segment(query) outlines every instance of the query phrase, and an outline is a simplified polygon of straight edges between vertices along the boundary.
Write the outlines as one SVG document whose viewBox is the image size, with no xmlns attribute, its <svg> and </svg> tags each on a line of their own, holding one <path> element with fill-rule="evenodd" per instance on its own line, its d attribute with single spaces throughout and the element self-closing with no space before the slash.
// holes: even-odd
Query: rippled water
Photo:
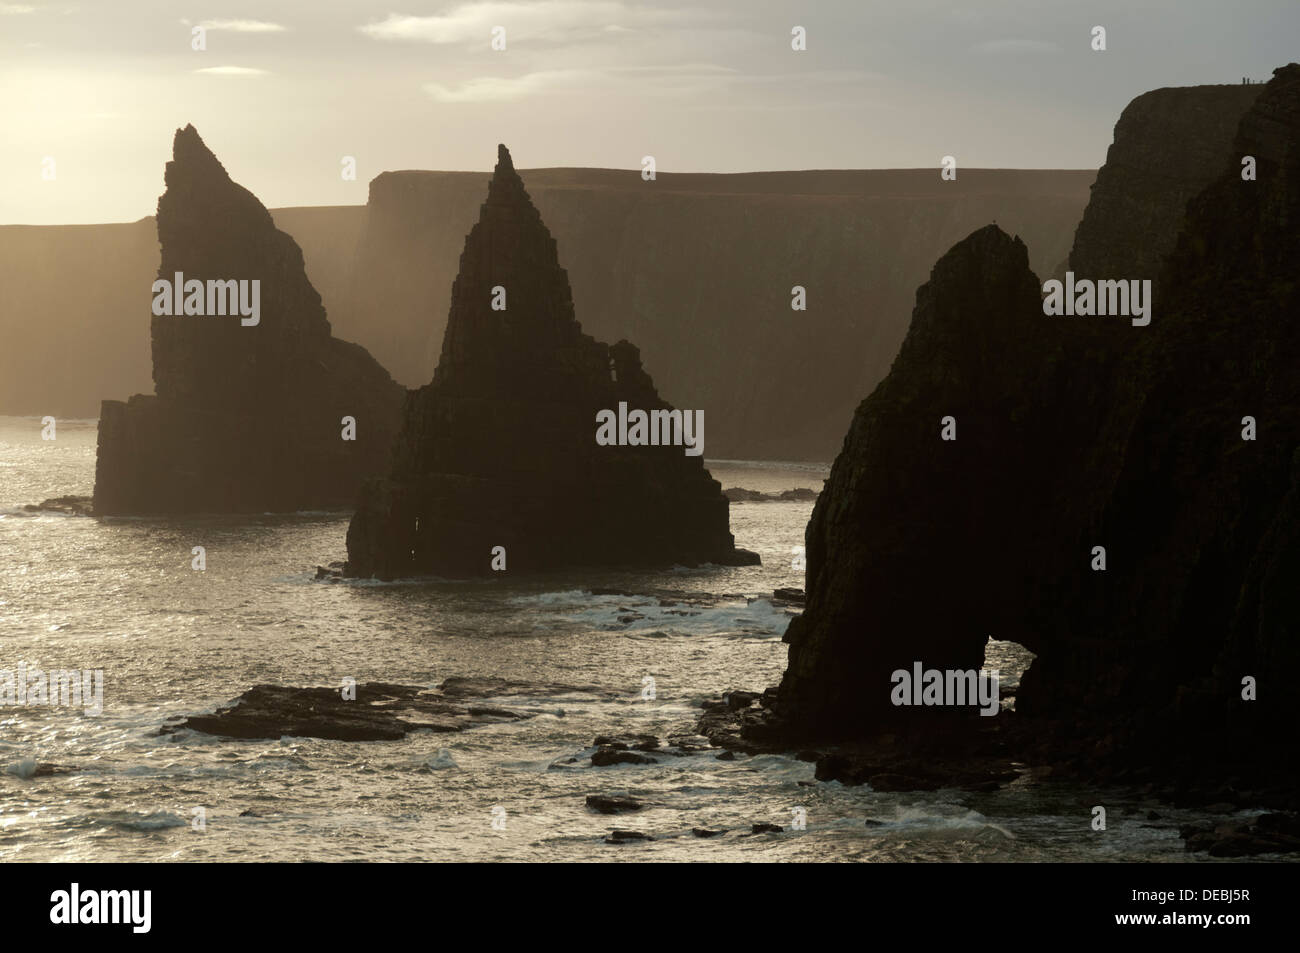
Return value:
<svg viewBox="0 0 1300 953">
<path fill-rule="evenodd" d="M 599 734 L 690 732 L 705 696 L 733 688 L 761 688 L 779 680 L 787 652 L 780 639 L 790 614 L 767 599 L 776 586 L 803 586 L 790 561 L 812 508 L 810 503 L 732 504 L 732 527 L 738 545 L 761 553 L 762 567 L 681 569 L 662 573 L 579 572 L 480 582 L 316 582 L 315 565 L 344 558 L 345 514 L 104 520 L 24 513 L 19 505 L 93 490 L 95 421 L 60 421 L 55 441 L 41 441 L 38 418 L 0 418 L 0 670 L 28 667 L 104 670 L 104 713 L 39 706 L 0 708 L 0 860 L 915 860 L 1186 859 L 1176 826 L 1196 815 L 1159 806 L 1162 821 L 1145 820 L 1152 806 L 1123 791 L 1085 791 L 1023 778 L 998 793 L 886 793 L 813 782 L 813 765 L 775 754 L 720 761 L 710 751 L 651 764 L 594 768 L 582 758 Z M 258 683 L 338 685 L 344 677 L 422 685 L 469 674 L 602 688 L 615 696 L 580 692 L 503 699 L 538 716 L 452 734 L 415 733 L 398 742 L 227 741 L 191 732 L 158 736 L 167 717 L 213 709 Z M 819 488 L 825 467 L 711 462 L 722 484 L 772 492 L 799 486 Z M 648 805 L 640 813 L 610 817 L 588 811 L 585 795 L 624 792 Z M 1017 645 L 992 642 L 989 664 L 1011 674 L 1026 663 Z M 794 807 L 806 809 L 807 830 L 747 836 L 751 823 L 790 826 Z M 602 840 L 613 827 L 649 832 L 655 841 L 609 846 Z M 1107 805 L 1108 832 L 1090 831 L 1091 806 Z M 191 547 L 206 547 L 207 571 L 191 570 Z M 729 828 L 722 838 L 696 839 L 692 827 Z M 493 829 L 493 807 L 505 809 L 505 830 Z M 655 679 L 655 699 L 641 698 L 645 676 Z M 602 587 L 634 592 L 635 596 L 591 595 Z M 199 806 L 206 811 L 206 830 L 190 825 Z M 65 773 L 42 774 L 36 765 L 54 765 Z"/>
</svg>

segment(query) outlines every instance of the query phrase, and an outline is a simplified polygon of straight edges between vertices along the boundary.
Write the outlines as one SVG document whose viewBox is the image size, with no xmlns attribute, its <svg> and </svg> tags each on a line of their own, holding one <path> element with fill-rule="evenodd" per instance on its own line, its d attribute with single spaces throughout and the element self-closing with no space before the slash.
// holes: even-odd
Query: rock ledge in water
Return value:
<svg viewBox="0 0 1300 953">
<path fill-rule="evenodd" d="M 46 512 L 59 513 L 71 516 L 94 516 L 93 498 L 88 496 L 69 495 L 45 500 L 39 504 L 27 504 L 22 507 L 26 512 Z"/>
<path fill-rule="evenodd" d="M 530 712 L 451 701 L 466 695 L 439 689 L 371 682 L 357 685 L 355 700 L 345 700 L 338 688 L 260 685 L 248 690 L 233 702 L 212 713 L 191 716 L 176 724 L 164 726 L 159 733 L 168 735 L 184 728 L 229 738 L 266 739 L 293 736 L 351 741 L 396 740 L 413 731 L 455 732 L 485 724 L 526 719 L 534 716 Z M 567 691 L 554 686 L 551 691 Z"/>
</svg>

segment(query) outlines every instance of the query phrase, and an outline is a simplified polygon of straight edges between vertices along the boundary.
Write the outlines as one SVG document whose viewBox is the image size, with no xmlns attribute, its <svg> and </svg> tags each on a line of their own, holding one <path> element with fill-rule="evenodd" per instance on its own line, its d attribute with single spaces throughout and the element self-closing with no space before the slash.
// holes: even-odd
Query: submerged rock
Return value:
<svg viewBox="0 0 1300 953">
<path fill-rule="evenodd" d="M 606 837 L 604 842 L 608 844 L 621 844 L 642 841 L 652 841 L 656 839 L 653 836 L 642 832 L 630 830 L 616 829 L 610 832 Z"/>
<path fill-rule="evenodd" d="M 603 814 L 613 814 L 640 811 L 645 806 L 629 797 L 614 795 L 588 795 L 585 800 L 586 807 Z"/>
<path fill-rule="evenodd" d="M 153 395 L 134 395 L 128 402 L 105 400 L 100 415 L 94 504 L 97 515 L 203 512 L 259 512 L 352 506 L 363 479 L 384 472 L 405 392 L 362 347 L 334 338 L 319 295 L 308 281 L 300 248 L 290 236 L 276 228 L 268 211 L 251 192 L 234 183 L 191 125 L 177 131 L 156 218 L 161 257 L 158 278 L 169 283 L 183 275 L 184 299 L 172 302 L 176 313 L 152 316 Z M 247 318 L 213 291 L 231 292 L 222 282 L 244 282 L 258 289 L 256 314 Z M 191 281 L 198 290 L 193 302 L 206 314 L 188 313 Z M 355 439 L 344 439 L 347 417 L 355 421 Z"/>
<path fill-rule="evenodd" d="M 602 344 L 582 332 L 555 244 L 502 145 L 480 218 L 465 240 L 438 367 L 431 383 L 411 394 L 388 476 L 367 483 L 347 535 L 349 575 L 387 578 L 424 573 L 460 577 L 491 574 L 493 568 L 526 571 L 586 565 L 752 564 L 758 557 L 737 549 L 728 527 L 728 502 L 698 456 L 686 455 L 684 445 L 604 446 L 597 444 L 597 413 L 626 408 L 690 416 L 661 400 L 632 343 Z"/>
<path fill-rule="evenodd" d="M 609 766 L 621 764 L 652 764 L 657 763 L 657 759 L 632 751 L 609 746 L 601 746 L 591 755 L 591 762 L 593 766 Z"/>
</svg>

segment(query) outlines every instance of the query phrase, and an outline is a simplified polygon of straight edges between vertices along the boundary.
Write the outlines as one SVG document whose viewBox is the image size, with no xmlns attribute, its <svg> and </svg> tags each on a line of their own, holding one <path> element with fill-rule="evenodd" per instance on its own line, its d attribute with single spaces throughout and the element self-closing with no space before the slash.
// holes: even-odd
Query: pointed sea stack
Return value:
<svg viewBox="0 0 1300 953">
<path fill-rule="evenodd" d="M 97 515 L 199 512 L 263 512 L 351 506 L 363 479 L 385 471 L 405 391 L 361 346 L 333 338 L 321 299 L 306 276 L 301 249 L 291 237 L 276 228 L 268 211 L 252 193 L 233 182 L 191 125 L 175 134 L 173 158 L 166 166 L 166 191 L 158 200 L 157 227 L 162 256 L 158 279 L 171 283 L 182 274 L 185 292 L 167 315 L 155 306 L 151 333 L 155 395 L 136 395 L 127 402 L 105 400 L 101 410 L 94 505 Z M 258 315 L 245 319 L 231 301 L 214 302 L 236 288 L 230 282 L 258 288 Z M 355 419 L 355 439 L 344 439 L 344 416 Z M 193 287 L 195 313 L 186 313 Z"/>
<path fill-rule="evenodd" d="M 502 145 L 481 215 L 465 241 L 438 366 L 432 382 L 409 396 L 389 478 L 367 483 L 347 535 L 348 574 L 386 578 L 420 574 L 466 577 L 490 573 L 494 547 L 503 547 L 508 571 L 534 571 L 569 566 L 749 564 L 758 557 L 736 548 L 728 526 L 728 502 L 698 456 L 686 456 L 683 446 L 601 446 L 596 442 L 597 414 L 603 410 L 670 410 L 641 366 L 637 348 L 624 340 L 610 347 L 583 333 L 575 316 L 567 274 L 559 263 L 555 244 Z"/>
<path fill-rule="evenodd" d="M 991 224 L 958 243 L 935 264 L 929 281 L 918 290 L 911 326 L 889 375 L 859 407 L 807 528 L 807 609 L 788 627 L 789 663 L 778 695 L 787 718 L 808 734 L 860 736 L 890 721 L 915 719 L 919 710 L 891 705 L 891 673 L 922 661 L 926 668 L 980 669 L 988 633 L 1004 638 L 1018 608 L 1013 587 L 1033 564 L 1025 540 L 1044 517 L 1041 492 L 1059 457 L 1059 449 L 1042 439 L 1057 423 L 1021 394 L 1053 391 L 1070 377 L 1060 360 L 1059 331 L 1042 317 L 1039 288 L 1024 243 Z M 949 419 L 956 439 L 942 438 Z"/>
</svg>

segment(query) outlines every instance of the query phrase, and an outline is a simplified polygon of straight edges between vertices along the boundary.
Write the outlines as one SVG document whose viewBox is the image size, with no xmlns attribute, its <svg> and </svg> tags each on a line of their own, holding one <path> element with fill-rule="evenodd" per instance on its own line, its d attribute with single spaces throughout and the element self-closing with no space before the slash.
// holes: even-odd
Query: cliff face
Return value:
<svg viewBox="0 0 1300 953">
<path fill-rule="evenodd" d="M 1117 711 L 1134 705 L 1158 711 L 1170 745 L 1190 726 L 1229 731 L 1233 746 L 1254 748 L 1295 730 L 1300 705 L 1276 680 L 1300 655 L 1300 621 L 1294 586 L 1298 561 L 1296 503 L 1300 440 L 1300 300 L 1295 281 L 1300 215 L 1300 65 L 1278 69 L 1241 120 L 1220 175 L 1188 205 L 1179 239 L 1160 274 L 1159 317 L 1120 362 L 1108 415 L 1085 463 L 1093 484 L 1111 488 L 1107 494 L 1071 494 L 1083 505 L 1066 507 L 1067 524 L 1119 554 L 1075 599 L 1090 608 L 1091 626 L 1057 632 L 1052 649 L 1021 686 L 1024 711 L 1030 714 L 1058 714 L 1075 704 Z M 1246 675 L 1273 686 L 1271 697 L 1243 703 L 1242 680 Z M 1242 180 L 1242 156 L 1257 159 L 1257 181 Z M 1256 439 L 1242 439 L 1247 416 L 1253 419 Z M 1053 593 L 1072 595 L 1059 583 Z"/>
<path fill-rule="evenodd" d="M 980 231 L 948 252 L 919 293 L 911 330 L 890 375 L 861 407 L 808 528 L 808 609 L 787 631 L 791 659 L 778 696 L 781 715 L 798 728 L 859 734 L 909 710 L 890 707 L 888 671 L 919 661 L 934 668 L 977 668 L 987 636 L 1019 641 L 1038 654 L 1016 697 L 1018 716 L 1073 725 L 1077 736 L 1062 743 L 1098 752 L 1140 752 L 1187 768 L 1295 770 L 1276 747 L 1300 725 L 1300 703 L 1279 677 L 1300 653 L 1300 604 L 1294 583 L 1300 558 L 1300 340 L 1295 270 L 1300 214 L 1300 65 L 1278 70 L 1244 116 L 1209 185 L 1188 205 L 1175 248 L 1163 264 L 1152 323 L 1136 329 L 1125 318 L 1045 317 L 1021 245 L 995 229 Z M 940 441 L 939 415 L 956 417 L 957 440 Z M 1257 157 L 1258 181 L 1242 181 L 1240 158 Z M 1241 698 L 1247 675 L 1259 680 L 1258 701 Z M 1257 439 L 1242 439 L 1245 416 L 1257 421 Z M 1116 277 L 1133 275 L 1132 261 L 1115 259 Z M 1094 569 L 1096 545 L 1106 548 L 1105 570 Z"/>
<path fill-rule="evenodd" d="M 709 409 L 711 455 L 735 458 L 830 459 L 838 449 L 855 404 L 884 375 L 903 337 L 915 288 L 939 253 L 973 229 L 994 220 L 1024 236 L 1043 270 L 1065 258 L 1093 173 L 960 169 L 956 181 L 941 181 L 937 169 L 716 175 L 660 173 L 655 181 L 643 181 L 638 172 L 586 169 L 548 169 L 523 172 L 537 207 L 556 236 L 586 328 L 600 339 L 635 339 L 661 387 L 689 406 Z M 366 343 L 397 379 L 411 386 L 429 379 L 444 326 L 428 319 L 426 301 L 445 300 L 452 286 L 458 241 L 473 222 L 486 177 L 474 173 L 388 172 L 372 181 L 366 229 L 358 254 L 354 279 L 385 323 L 365 332 L 350 322 L 370 315 L 365 306 L 334 308 L 338 327 Z M 791 310 L 791 288 L 799 284 L 807 290 L 807 311 Z"/>
<path fill-rule="evenodd" d="M 59 226 L 0 226 L 0 334 L 0 414 L 94 417 L 104 393 L 133 393 L 150 387 L 150 362 L 148 350 L 149 287 L 158 267 L 158 243 L 153 217 L 129 224 Z"/>
<path fill-rule="evenodd" d="M 1032 266 L 1041 274 L 1064 259 L 1094 176 L 1093 172 L 960 169 L 957 181 L 941 182 L 937 170 L 817 171 L 719 175 L 663 173 L 648 183 L 635 170 L 549 169 L 524 172 L 531 195 L 558 240 L 587 330 L 604 340 L 635 339 L 666 393 L 711 413 L 710 452 L 722 457 L 832 459 L 856 404 L 884 375 L 904 335 L 915 289 L 941 252 L 978 227 L 994 220 L 1029 243 Z M 0 413 L 94 416 L 102 393 L 137 393 L 149 387 L 146 292 L 160 262 L 151 218 L 133 225 L 44 227 L 0 226 L 0 285 L 15 292 L 0 298 L 0 323 L 15 346 L 0 350 Z M 272 210 L 276 225 L 300 244 L 311 282 L 327 302 L 335 334 L 363 345 L 400 382 L 413 388 L 429 381 L 438 358 L 446 316 L 428 314 L 428 302 L 448 300 L 464 235 L 474 223 L 489 176 L 480 173 L 390 172 L 372 181 L 368 206 Z M 791 311 L 791 288 L 807 288 L 808 311 Z M 83 283 L 62 280 L 69 265 L 96 279 Z"/>
<path fill-rule="evenodd" d="M 1068 265 L 1080 277 L 1141 276 L 1155 278 L 1166 256 L 1173 250 L 1188 202 L 1202 191 L 1224 168 L 1239 122 L 1264 87 L 1254 84 L 1157 89 L 1138 96 L 1121 112 L 1107 158 L 1092 187 L 1090 200 L 1076 231 Z"/>
<path fill-rule="evenodd" d="M 360 346 L 334 339 L 319 296 L 306 277 L 301 250 L 250 192 L 234 183 L 191 126 L 177 132 L 157 216 L 161 261 L 157 277 L 170 283 L 178 272 L 185 280 L 258 283 L 260 308 L 252 325 L 240 314 L 183 314 L 181 301 L 174 302 L 175 314 L 154 314 L 151 326 L 155 396 L 136 395 L 128 402 L 104 401 L 101 412 L 95 495 L 96 513 L 237 512 L 340 506 L 350 504 L 363 478 L 383 470 L 404 392 Z M 343 440 L 344 416 L 355 418 L 355 440 Z"/>
<path fill-rule="evenodd" d="M 151 390 L 149 286 L 160 268 L 157 223 L 152 215 L 130 224 L 46 226 L 0 225 L 0 322 L 5 346 L 0 349 L 0 414 L 94 418 L 104 393 L 137 393 Z M 327 302 L 341 301 L 352 292 L 350 267 L 365 218 L 365 206 L 271 209 L 276 226 L 294 238 L 303 249 L 309 278 Z M 349 323 L 363 333 L 348 333 L 353 340 L 365 339 L 366 323 L 360 318 Z M 76 281 L 65 280 L 70 268 L 81 277 Z"/>
<path fill-rule="evenodd" d="M 558 263 L 556 245 L 515 170 L 503 146 L 480 217 L 465 240 L 437 370 L 431 383 L 410 395 L 389 478 L 367 484 L 347 535 L 349 574 L 386 577 L 427 573 L 454 576 L 487 575 L 492 569 L 494 547 L 505 547 L 504 569 L 528 571 L 570 565 L 653 564 L 749 561 L 728 532 L 728 502 L 697 456 L 686 455 L 684 446 L 602 446 L 597 444 L 597 414 L 603 410 L 673 410 L 658 395 L 633 346 L 624 341 L 610 347 L 586 335 L 576 320 L 567 275 Z"/>
</svg>

